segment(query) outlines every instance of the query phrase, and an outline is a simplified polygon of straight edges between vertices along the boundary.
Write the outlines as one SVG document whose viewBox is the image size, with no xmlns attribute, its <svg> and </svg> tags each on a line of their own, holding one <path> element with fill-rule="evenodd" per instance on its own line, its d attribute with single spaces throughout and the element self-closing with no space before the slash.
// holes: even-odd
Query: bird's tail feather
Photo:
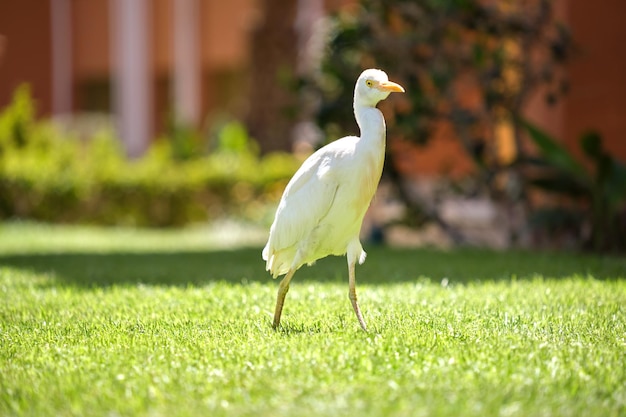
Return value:
<svg viewBox="0 0 626 417">
<path fill-rule="evenodd" d="M 361 265 L 365 262 L 367 255 L 367 253 L 363 250 L 361 250 L 361 254 L 360 252 L 358 263 L 359 261 L 359 265 Z"/>
<path fill-rule="evenodd" d="M 291 255 L 289 251 L 273 251 L 267 245 L 263 252 L 263 259 L 266 260 L 266 270 L 270 272 L 274 278 L 286 274 L 292 267 L 293 262 L 292 261 L 293 255 Z"/>
</svg>

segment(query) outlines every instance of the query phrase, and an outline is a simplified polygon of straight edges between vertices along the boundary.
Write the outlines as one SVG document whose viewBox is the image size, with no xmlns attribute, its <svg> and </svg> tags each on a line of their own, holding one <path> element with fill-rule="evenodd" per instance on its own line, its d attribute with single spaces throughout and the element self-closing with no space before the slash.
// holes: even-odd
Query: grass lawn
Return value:
<svg viewBox="0 0 626 417">
<path fill-rule="evenodd" d="M 368 248 L 368 261 L 357 269 L 357 289 L 369 332 L 361 332 L 347 297 L 347 271 L 344 258 L 329 258 L 296 273 L 283 313 L 283 327 L 275 332 L 271 327 L 277 282 L 271 280 L 260 257 L 260 247 L 238 247 L 230 236 L 227 249 L 219 248 L 223 238 L 203 230 L 159 232 L 12 224 L 0 227 L 0 416 L 539 416 L 626 416 L 626 259 L 573 254 L 513 252 L 502 253 L 467 249 L 450 251 Z"/>
</svg>

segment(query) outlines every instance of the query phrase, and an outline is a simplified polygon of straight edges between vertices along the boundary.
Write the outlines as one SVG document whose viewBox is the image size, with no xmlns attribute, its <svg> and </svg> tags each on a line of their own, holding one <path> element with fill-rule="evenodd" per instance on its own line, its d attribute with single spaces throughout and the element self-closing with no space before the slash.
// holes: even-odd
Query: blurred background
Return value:
<svg viewBox="0 0 626 417">
<path fill-rule="evenodd" d="M 623 253 L 626 246 L 626 57 L 621 51 L 626 43 L 626 2 L 606 0 L 601 4 L 571 0 L 192 0 L 25 0 L 0 2 L 0 219 L 156 227 L 173 227 L 231 219 L 268 228 L 284 186 L 306 156 L 319 147 L 343 135 L 358 133 L 351 106 L 354 82 L 364 68 L 379 67 L 408 90 L 380 104 L 388 125 L 388 153 L 383 180 L 365 223 L 363 237 L 373 242 L 407 246 L 479 245 L 497 248 L 524 247 L 579 249 Z"/>
</svg>

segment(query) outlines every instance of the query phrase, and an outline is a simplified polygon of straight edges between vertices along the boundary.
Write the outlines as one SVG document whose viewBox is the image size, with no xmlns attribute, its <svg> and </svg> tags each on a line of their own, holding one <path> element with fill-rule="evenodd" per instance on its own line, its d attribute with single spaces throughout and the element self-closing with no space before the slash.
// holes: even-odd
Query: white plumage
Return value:
<svg viewBox="0 0 626 417">
<path fill-rule="evenodd" d="M 305 264 L 310 264 L 325 256 L 347 254 L 349 274 L 349 296 L 361 327 L 366 330 L 365 324 L 357 303 L 355 287 L 355 264 L 364 262 L 366 255 L 359 240 L 359 233 L 364 216 L 374 195 L 382 172 L 385 150 L 385 123 L 382 113 L 374 106 L 393 92 L 405 92 L 401 86 L 388 80 L 387 76 L 382 70 L 368 69 L 361 74 L 356 83 L 354 95 L 354 113 L 361 132 L 361 137 L 350 136 L 342 138 L 323 147 L 309 157 L 302 165 L 289 182 L 278 206 L 267 244 L 263 250 L 263 258 L 266 262 L 266 269 L 275 277 L 286 274 L 279 287 L 273 327 L 279 326 L 285 296 L 289 288 L 289 283 L 295 271 Z"/>
</svg>

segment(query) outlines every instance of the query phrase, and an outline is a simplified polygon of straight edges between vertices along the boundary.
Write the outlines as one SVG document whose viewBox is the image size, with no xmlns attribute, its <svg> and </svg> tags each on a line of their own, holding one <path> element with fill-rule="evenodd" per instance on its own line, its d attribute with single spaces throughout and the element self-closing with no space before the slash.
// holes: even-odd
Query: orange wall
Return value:
<svg viewBox="0 0 626 417">
<path fill-rule="evenodd" d="M 239 68 L 248 62 L 249 48 L 249 37 L 255 13 L 255 2 L 251 0 L 229 0 L 221 2 L 210 1 L 201 3 L 201 11 L 203 23 L 200 28 L 202 44 L 202 61 L 204 66 L 219 70 Z"/>
<path fill-rule="evenodd" d="M 575 57 L 569 68 L 571 83 L 571 90 L 565 103 L 565 139 L 569 146 L 577 147 L 580 134 L 591 128 L 598 130 L 603 136 L 606 147 L 622 160 L 626 162 L 626 26 L 624 22 L 626 15 L 626 0 L 603 0 L 602 2 L 582 1 L 571 1 L 568 5 L 568 19 L 572 29 L 574 39 L 578 42 L 580 50 L 579 56 Z"/>
<path fill-rule="evenodd" d="M 34 0 L 25 0 L 13 1 L 1 0 L 0 5 L 0 36 L 4 36 L 4 55 L 0 60 L 0 109 L 10 102 L 14 89 L 22 83 L 30 83 L 32 92 L 37 99 L 38 114 L 49 114 L 51 107 L 51 42 L 49 34 L 51 21 L 48 1 Z"/>
<path fill-rule="evenodd" d="M 82 79 L 89 78 L 100 78 L 108 76 L 110 67 L 110 48 L 109 23 L 110 19 L 109 2 L 95 1 L 72 1 L 72 34 L 74 66 L 75 76 Z"/>
</svg>

